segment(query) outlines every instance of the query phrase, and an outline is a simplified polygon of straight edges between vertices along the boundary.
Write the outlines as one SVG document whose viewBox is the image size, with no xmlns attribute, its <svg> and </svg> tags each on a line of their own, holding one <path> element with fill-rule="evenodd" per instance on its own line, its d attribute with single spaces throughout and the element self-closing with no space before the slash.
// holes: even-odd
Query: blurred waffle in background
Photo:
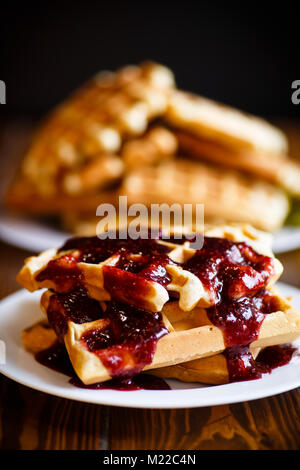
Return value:
<svg viewBox="0 0 300 470">
<path fill-rule="evenodd" d="M 173 74 L 167 67 L 154 63 L 144 63 L 138 66 L 126 66 L 115 72 L 104 72 L 97 75 L 52 112 L 36 131 L 16 176 L 6 195 L 6 205 L 11 209 L 37 215 L 58 215 L 64 227 L 78 234 L 91 235 L 95 233 L 97 205 L 104 202 L 118 204 L 118 195 L 128 195 L 128 204 L 143 203 L 149 206 L 153 203 L 205 203 L 205 222 L 247 222 L 259 229 L 275 231 L 283 225 L 291 209 L 291 201 L 300 200 L 300 164 L 289 156 L 287 139 L 284 133 L 266 121 L 212 101 L 177 89 Z"/>
</svg>

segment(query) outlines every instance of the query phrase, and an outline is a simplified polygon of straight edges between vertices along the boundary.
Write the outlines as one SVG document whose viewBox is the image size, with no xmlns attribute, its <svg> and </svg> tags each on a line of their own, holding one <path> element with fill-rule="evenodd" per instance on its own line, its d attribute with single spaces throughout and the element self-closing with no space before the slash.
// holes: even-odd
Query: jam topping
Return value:
<svg viewBox="0 0 300 470">
<path fill-rule="evenodd" d="M 198 276 L 202 283 L 210 293 L 214 304 L 228 298 L 236 300 L 245 296 L 252 296 L 264 287 L 269 279 L 274 273 L 274 266 L 272 258 L 258 254 L 249 246 L 243 242 L 238 243 L 225 239 L 206 237 L 202 249 L 198 250 L 195 255 L 181 266 Z"/>
<path fill-rule="evenodd" d="M 77 267 L 80 262 L 95 264 L 105 261 L 110 257 L 114 256 L 113 264 L 103 266 L 104 283 L 106 289 L 110 294 L 120 293 L 115 298 L 126 301 L 138 291 L 133 281 L 138 281 L 138 289 L 141 294 L 143 290 L 147 293 L 150 287 L 143 280 L 156 282 L 166 286 L 171 280 L 165 268 L 166 264 L 175 264 L 168 256 L 171 248 L 160 244 L 154 239 L 121 240 L 115 239 L 101 240 L 97 237 L 71 238 L 58 250 L 58 254 L 69 250 L 73 253 L 67 253 L 49 262 L 45 268 L 36 276 L 36 281 L 53 280 L 57 292 L 69 292 L 84 284 L 83 272 Z M 123 286 L 124 293 L 120 291 Z"/>
<path fill-rule="evenodd" d="M 166 265 L 174 264 L 170 259 L 167 254 L 163 253 L 156 254 L 152 252 L 149 254 L 133 255 L 126 251 L 121 251 L 117 262 L 112 266 L 107 265 L 103 266 L 104 288 L 110 293 L 112 298 L 124 302 L 136 305 L 143 308 L 147 307 L 146 299 L 150 294 L 152 286 L 148 281 L 153 281 L 165 286 L 172 281 L 166 270 Z"/>
<path fill-rule="evenodd" d="M 119 376 L 131 377 L 141 371 L 146 365 L 151 363 L 156 349 L 156 343 L 160 338 L 168 333 L 168 331 L 164 324 L 160 313 L 154 313 L 133 307 L 127 304 L 121 304 L 117 302 L 110 302 L 104 316 L 108 321 L 104 328 L 93 329 L 84 333 L 81 338 L 82 342 L 88 350 L 96 354 L 108 370 L 112 377 L 121 377 Z"/>
<path fill-rule="evenodd" d="M 128 240 L 113 239 L 101 240 L 95 236 L 69 239 L 57 253 L 73 250 L 51 261 L 36 277 L 37 281 L 54 280 L 57 292 L 69 292 L 84 284 L 83 273 L 78 267 L 79 262 L 97 264 L 113 256 L 111 264 L 103 266 L 104 286 L 109 293 L 114 295 L 123 288 L 123 293 L 114 297 L 121 301 L 127 301 L 130 296 L 136 296 L 138 291 L 147 293 L 150 288 L 146 281 L 154 281 L 166 287 L 172 281 L 166 270 L 166 265 L 175 264 L 169 257 L 170 248 L 158 243 L 156 239 L 146 239 Z M 225 298 L 237 300 L 245 296 L 251 297 L 261 290 L 274 272 L 274 267 L 272 258 L 258 254 L 244 242 L 237 243 L 223 238 L 204 238 L 203 248 L 199 250 L 186 262 L 181 264 L 182 268 L 196 274 L 211 295 L 212 303 L 216 304 Z"/>
<path fill-rule="evenodd" d="M 274 312 L 282 310 L 282 306 L 278 296 L 269 291 L 265 291 L 262 300 L 263 300 L 263 304 L 262 309 L 265 314 Z"/>
<path fill-rule="evenodd" d="M 96 236 L 94 237 L 75 237 L 68 240 L 66 242 L 58 251 L 58 253 L 70 250 L 74 250 L 79 253 L 78 262 L 97 264 L 104 261 L 109 257 L 116 254 L 120 254 L 125 260 L 127 255 L 146 255 L 154 258 L 164 253 L 167 253 L 171 250 L 167 246 L 159 244 L 156 239 L 146 239 L 138 238 L 136 241 L 130 238 L 123 240 L 119 238 L 102 240 Z M 124 264 L 124 260 L 119 262 Z"/>
<path fill-rule="evenodd" d="M 84 288 L 80 288 L 79 290 L 68 293 L 59 293 L 51 295 L 47 309 L 47 315 L 49 323 L 57 335 L 60 341 L 63 342 L 64 336 L 66 334 L 68 326 L 68 321 L 80 324 L 93 321 L 98 319 L 103 318 L 103 312 L 99 302 L 89 297 Z"/>
<path fill-rule="evenodd" d="M 203 248 L 182 266 L 198 276 L 202 283 L 210 293 L 214 305 L 207 309 L 208 319 L 215 325 L 222 329 L 226 347 L 247 345 L 257 339 L 260 328 L 266 313 L 271 313 L 273 305 L 265 290 L 266 283 L 274 273 L 274 267 L 272 258 L 258 254 L 244 242 L 236 243 L 226 239 L 212 238 L 204 238 Z"/>
<path fill-rule="evenodd" d="M 47 280 L 51 280 L 55 283 L 55 287 L 57 292 L 69 292 L 79 287 L 83 284 L 83 274 L 78 267 L 78 253 L 71 254 L 66 254 L 58 258 L 49 261 L 46 267 L 36 275 L 36 281 L 41 282 Z"/>
<path fill-rule="evenodd" d="M 290 345 L 279 345 L 266 347 L 262 352 L 261 351 L 255 361 L 250 351 L 249 346 L 245 345 L 243 346 L 235 346 L 227 349 L 223 352 L 226 358 L 230 382 L 259 379 L 264 374 L 270 373 L 274 369 L 285 365 L 289 363 L 296 349 Z"/>
<path fill-rule="evenodd" d="M 262 310 L 263 304 L 263 295 L 253 297 L 244 297 L 238 300 L 228 300 L 221 302 L 215 306 L 207 309 L 207 315 L 212 324 L 220 328 L 223 332 L 225 344 L 226 347 L 237 345 L 241 345 L 248 344 L 257 339 L 260 327 L 265 317 L 265 315 Z"/>
</svg>

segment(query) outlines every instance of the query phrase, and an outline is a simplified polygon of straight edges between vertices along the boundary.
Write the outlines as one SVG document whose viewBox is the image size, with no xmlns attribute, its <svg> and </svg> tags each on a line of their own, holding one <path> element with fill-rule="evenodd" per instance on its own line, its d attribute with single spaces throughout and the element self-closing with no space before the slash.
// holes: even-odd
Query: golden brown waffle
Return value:
<svg viewBox="0 0 300 470">
<path fill-rule="evenodd" d="M 288 149 L 288 145 L 286 137 L 279 129 L 262 119 L 245 113 L 230 107 L 191 93 L 174 90 L 170 96 L 168 109 L 165 118 L 170 124 L 180 129 L 188 131 L 195 135 L 224 145 L 230 148 L 234 148 L 242 150 L 251 150 L 257 152 L 258 156 L 262 152 L 269 155 L 270 159 L 270 164 L 275 154 L 279 157 L 285 155 Z"/>
<path fill-rule="evenodd" d="M 230 382 L 226 359 L 224 355 L 221 353 L 212 356 L 193 360 L 178 364 L 155 369 L 151 370 L 151 374 L 166 379 L 176 379 L 185 382 L 191 383 L 195 382 L 213 385 L 220 385 Z"/>
<path fill-rule="evenodd" d="M 72 195 L 81 194 L 86 191 L 89 192 L 100 187 L 104 187 L 109 183 L 114 183 L 120 180 L 124 170 L 124 165 L 121 159 L 116 156 L 100 154 L 100 155 L 94 157 L 81 169 L 68 172 L 64 177 L 62 181 L 64 192 Z"/>
<path fill-rule="evenodd" d="M 185 368 L 188 368 L 191 377 L 193 366 L 189 361 L 212 356 L 219 355 L 226 347 L 222 330 L 209 321 L 205 309 L 197 308 L 188 313 L 182 311 L 179 307 L 178 302 L 169 302 L 162 310 L 163 321 L 169 332 L 158 340 L 151 364 L 145 366 L 143 370 L 150 370 L 179 364 L 189 362 Z M 90 384 L 108 380 L 112 377 L 98 355 L 87 348 L 83 340 L 84 335 L 89 334 L 94 331 L 98 331 L 107 327 L 107 319 L 78 324 L 67 320 L 67 329 L 64 340 L 69 356 L 75 371 L 84 384 Z M 252 344 L 252 348 L 263 348 L 267 346 L 286 343 L 293 341 L 300 335 L 300 313 L 291 306 L 290 302 L 279 294 L 276 294 L 280 310 L 267 314 L 261 325 L 258 337 Z M 54 293 L 47 290 L 43 295 L 41 301 L 42 310 L 47 313 L 49 302 Z M 166 369 L 167 376 L 172 377 L 171 373 L 172 369 Z M 175 369 L 178 379 L 181 369 Z M 203 373 L 202 380 L 208 380 Z M 201 373 L 201 368 L 197 379 L 199 380 Z M 181 379 L 188 378 L 182 374 Z M 130 361 L 126 366 L 131 367 Z"/>
<path fill-rule="evenodd" d="M 168 366 L 151 370 L 151 374 L 165 378 L 174 378 L 186 382 L 197 382 L 211 384 L 221 384 L 229 382 L 229 376 L 227 368 L 226 357 L 222 354 L 216 354 L 216 355 L 190 361 L 172 366 Z M 36 354 L 54 346 L 57 342 L 57 337 L 54 331 L 46 321 L 41 321 L 24 330 L 22 334 L 22 342 L 26 350 L 32 354 Z M 252 352 L 253 357 L 256 357 L 260 349 L 256 348 Z"/>
<path fill-rule="evenodd" d="M 169 158 L 173 157 L 177 149 L 177 140 L 173 132 L 161 126 L 157 126 L 152 129 L 144 136 L 137 139 L 131 140 L 124 144 L 121 154 L 122 157 L 127 170 L 142 166 L 152 165 Z"/>
<path fill-rule="evenodd" d="M 175 378 L 182 381 L 189 382 L 197 382 L 213 384 L 220 384 L 228 382 L 229 379 L 225 357 L 221 354 L 215 354 L 217 355 L 191 361 L 173 366 L 169 366 L 152 370 L 151 374 L 166 378 Z M 22 333 L 22 342 L 26 350 L 32 354 L 36 354 L 54 346 L 57 342 L 57 337 L 54 331 L 46 321 L 41 321 L 25 329 Z"/>
<path fill-rule="evenodd" d="M 142 203 L 146 205 L 166 203 L 170 205 L 174 203 L 185 204 L 204 204 L 204 214 L 205 220 L 210 220 L 218 223 L 225 222 L 231 222 L 248 223 L 265 231 L 274 231 L 281 226 L 287 215 L 289 207 L 288 200 L 284 192 L 272 185 L 262 180 L 256 180 L 245 177 L 240 173 L 209 166 L 203 163 L 180 159 L 162 163 L 155 167 L 142 167 L 132 171 L 125 177 L 120 193 L 128 196 L 128 204 L 137 203 Z"/>
<path fill-rule="evenodd" d="M 84 287 L 90 297 L 100 301 L 105 301 L 113 299 L 123 302 L 128 302 L 139 307 L 155 312 L 161 311 L 164 305 L 169 299 L 169 295 L 178 295 L 180 308 L 185 311 L 192 310 L 197 304 L 206 307 L 215 304 L 215 298 L 209 290 L 192 271 L 184 267 L 184 263 L 189 262 L 199 255 L 188 240 L 181 245 L 160 240 L 153 240 L 151 250 L 155 253 L 167 254 L 168 258 L 163 267 L 169 282 L 165 285 L 148 276 L 144 277 L 138 272 L 128 272 L 124 266 L 124 261 L 118 247 L 113 246 L 110 256 L 96 264 L 81 260 L 80 248 L 64 249 L 60 252 L 53 248 L 35 256 L 27 259 L 17 278 L 18 282 L 31 292 L 43 288 L 52 289 L 57 292 L 69 292 L 80 285 Z M 268 257 L 272 255 L 270 244 L 272 240 L 265 234 L 246 226 L 213 226 L 207 228 L 205 233 L 206 237 L 224 238 L 234 242 L 247 242 L 256 252 Z M 131 242 L 130 252 L 125 254 L 126 263 L 137 264 L 144 260 L 140 245 Z M 274 284 L 282 272 L 282 266 L 278 259 L 273 258 L 273 271 L 268 281 L 268 285 Z M 143 265 L 142 272 L 154 271 L 158 268 L 152 266 L 152 258 Z M 52 273 L 53 265 L 58 271 L 58 275 L 53 277 Z M 103 240 L 100 244 L 104 245 L 108 242 Z"/>
<path fill-rule="evenodd" d="M 96 214 L 96 208 L 103 203 L 118 204 L 119 190 L 115 188 L 93 191 L 83 194 L 72 195 L 62 194 L 49 197 L 37 195 L 29 181 L 15 180 L 6 196 L 6 204 L 11 208 L 31 214 L 54 215 L 58 215 L 63 217 L 70 215 L 76 216 L 81 219 L 87 215 L 91 216 Z"/>
<path fill-rule="evenodd" d="M 205 384 L 216 385 L 224 384 L 230 382 L 230 378 L 225 354 L 221 353 L 215 355 L 178 364 L 161 368 L 151 370 L 151 374 L 157 376 L 168 379 L 176 379 L 187 383 L 197 382 Z M 253 357 L 255 360 L 261 348 L 250 348 Z"/>
<path fill-rule="evenodd" d="M 171 71 L 162 65 L 151 63 L 146 63 L 139 66 L 124 67 L 115 73 L 101 73 L 91 80 L 53 111 L 41 126 L 34 137 L 25 157 L 17 180 L 19 185 L 29 186 L 33 194 L 48 199 L 63 195 L 83 194 L 87 191 L 106 188 L 120 178 L 123 172 L 123 165 L 116 155 L 125 139 L 144 133 L 150 121 L 165 112 L 169 91 L 175 85 Z M 14 198 L 15 185 L 10 189 L 9 201 L 17 206 L 18 198 Z"/>
<path fill-rule="evenodd" d="M 57 337 L 53 329 L 49 325 L 47 321 L 41 321 L 23 330 L 22 335 L 22 342 L 26 350 L 34 354 L 49 348 L 54 345 L 57 341 Z"/>
<path fill-rule="evenodd" d="M 249 174 L 274 183 L 282 188 L 292 195 L 298 197 L 300 194 L 300 164 L 286 156 L 278 155 L 272 155 L 272 161 L 270 161 L 270 155 L 266 153 L 254 151 L 249 149 L 232 148 L 214 140 L 209 140 L 181 130 L 175 131 L 180 150 L 189 155 L 210 162 L 214 162 L 222 166 L 244 171 Z"/>
</svg>

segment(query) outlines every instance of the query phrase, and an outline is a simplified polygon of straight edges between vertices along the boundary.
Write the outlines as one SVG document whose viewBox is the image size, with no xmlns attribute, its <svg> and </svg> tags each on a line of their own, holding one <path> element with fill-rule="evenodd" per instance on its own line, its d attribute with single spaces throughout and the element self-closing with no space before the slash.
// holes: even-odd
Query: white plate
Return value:
<svg viewBox="0 0 300 470">
<path fill-rule="evenodd" d="M 45 223 L 24 217 L 1 213 L 0 218 L 0 239 L 15 246 L 34 252 L 40 252 L 50 248 L 61 246 L 67 238 L 71 236 L 70 234 L 51 227 Z M 276 254 L 289 251 L 300 248 L 300 228 L 287 226 L 283 228 L 274 235 L 273 249 Z"/>
<path fill-rule="evenodd" d="M 211 386 L 195 384 L 185 384 L 175 380 L 167 380 L 173 390 L 152 391 L 148 390 L 136 391 L 95 390 L 76 388 L 68 383 L 69 377 L 51 370 L 37 363 L 32 355 L 24 350 L 21 340 L 21 334 L 22 330 L 42 318 L 39 307 L 40 291 L 30 295 L 27 291 L 21 290 L 0 302 L 0 339 L 6 343 L 6 365 L 0 365 L 0 371 L 6 376 L 24 385 L 53 395 L 83 402 L 108 405 L 142 408 L 187 408 L 218 405 L 223 404 L 247 401 L 282 393 L 300 386 L 300 361 L 299 356 L 294 357 L 288 365 L 275 369 L 269 376 L 268 374 L 257 380 L 216 386 Z M 300 290 L 284 284 L 279 283 L 282 293 L 293 297 L 295 306 L 300 307 Z"/>
</svg>

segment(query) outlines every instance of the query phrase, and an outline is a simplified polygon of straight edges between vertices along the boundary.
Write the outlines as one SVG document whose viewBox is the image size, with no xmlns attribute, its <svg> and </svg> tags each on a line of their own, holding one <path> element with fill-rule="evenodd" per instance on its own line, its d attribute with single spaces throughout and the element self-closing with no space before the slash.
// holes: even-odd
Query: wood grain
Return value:
<svg viewBox="0 0 300 470">
<path fill-rule="evenodd" d="M 208 450 L 271 450 L 300 449 L 299 420 L 299 413 L 300 399 L 296 390 L 288 393 L 265 399 L 245 403 L 204 408 L 173 410 L 133 410 L 117 408 L 111 409 L 110 443 L 112 449 L 178 449 L 193 450 L 197 449 Z"/>
<path fill-rule="evenodd" d="M 300 450 L 300 397 L 297 390 L 260 400 L 237 404 L 191 409 L 169 410 L 144 410 L 103 406 L 81 403 L 51 396 L 20 385 L 0 375 L 0 449 L 133 449 L 176 449 L 180 450 L 209 449 L 229 449 Z M 19 288 L 15 279 L 17 273 L 25 257 L 31 253 L 0 242 L 0 299 Z M 279 256 L 285 267 L 282 280 L 300 287 L 300 250 Z M 5 130 L 6 149 L 16 149 L 18 142 L 12 143 L 11 139 L 17 135 L 22 136 L 22 146 L 26 140 L 26 131 L 19 125 Z M 294 147 L 296 153 L 300 148 L 300 139 L 296 137 L 295 125 L 290 127 L 295 142 Z"/>
</svg>

